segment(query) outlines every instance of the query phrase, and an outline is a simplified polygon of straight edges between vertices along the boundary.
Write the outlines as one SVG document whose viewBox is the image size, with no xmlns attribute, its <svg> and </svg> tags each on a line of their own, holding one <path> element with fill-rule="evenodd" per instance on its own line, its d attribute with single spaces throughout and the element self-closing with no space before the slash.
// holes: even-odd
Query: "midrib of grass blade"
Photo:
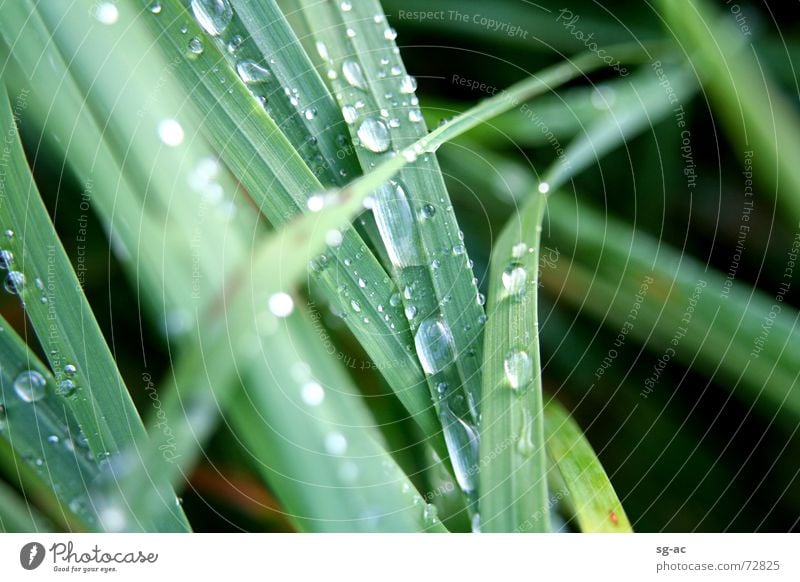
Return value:
<svg viewBox="0 0 800 582">
<path fill-rule="evenodd" d="M 16 533 L 49 532 L 53 531 L 53 525 L 34 507 L 30 504 L 7 484 L 0 482 L 0 533 Z"/>
<path fill-rule="evenodd" d="M 281 225 L 307 208 L 307 199 L 324 189 L 260 105 L 252 99 L 246 87 L 232 69 L 220 65 L 224 60 L 215 46 L 209 44 L 200 55 L 187 56 L 186 43 L 194 36 L 203 34 L 183 7 L 164 2 L 159 15 L 141 14 L 143 19 L 156 35 L 158 44 L 170 60 L 181 63 L 174 71 L 200 110 L 210 112 L 202 129 L 221 157 L 242 183 L 260 210 L 274 226 Z M 347 317 L 344 321 L 373 360 L 405 407 L 440 451 L 437 422 L 424 387 L 424 378 L 417 359 L 405 348 L 412 343 L 401 309 L 390 301 L 396 290 L 378 261 L 353 229 L 342 228 L 342 245 L 334 249 L 318 248 L 324 253 L 313 262 L 312 276 L 330 302 L 342 313 L 352 312 L 352 303 L 356 302 L 361 310 L 359 317 Z M 358 280 L 364 280 L 368 286 L 362 287 Z M 216 67 L 215 75 L 208 74 Z M 335 224 L 342 227 L 344 220 Z"/>
<path fill-rule="evenodd" d="M 53 371 L 64 401 L 72 411 L 96 459 L 107 463 L 119 452 L 145 436 L 143 425 L 68 259 L 33 180 L 18 137 L 11 104 L 4 94 L 0 108 L 0 128 L 6 137 L 6 150 L 9 162 L 3 186 L 9 193 L 0 209 L 0 220 L 5 238 L 3 244 L 8 272 L 6 282 L 7 289 L 19 297 Z M 189 529 L 183 512 L 179 509 L 140 517 L 149 529 Z"/>
<path fill-rule="evenodd" d="M 425 155 L 400 171 L 396 179 L 381 186 L 372 197 L 372 209 L 385 246 L 392 262 L 394 277 L 402 291 L 399 296 L 415 337 L 415 346 L 435 400 L 458 483 L 469 497 L 474 495 L 477 446 L 476 426 L 480 396 L 481 333 L 484 315 L 461 237 L 435 156 Z M 426 134 L 415 94 L 415 82 L 406 73 L 379 4 L 373 1 L 350 4 L 322 5 L 316 1 L 304 4 L 309 25 L 313 30 L 327 67 L 337 100 L 345 113 L 362 167 L 371 168 Z"/>
<path fill-rule="evenodd" d="M 29 349 L 7 322 L 0 316 L 0 437 L 7 442 L 16 455 L 55 495 L 59 504 L 58 511 L 60 515 L 75 515 L 65 520 L 81 528 L 92 530 L 97 527 L 96 514 L 88 494 L 89 484 L 98 476 L 98 467 L 74 416 L 58 392 L 56 381 L 48 370 Z M 36 390 L 41 396 L 29 402 L 20 397 L 15 388 L 15 383 L 20 374 L 32 375 L 41 386 Z"/>
<path fill-rule="evenodd" d="M 737 153 L 742 157 L 752 150 L 754 176 L 774 192 L 778 204 L 791 217 L 793 229 L 800 221 L 800 166 L 796 162 L 800 157 L 800 119 L 791 104 L 772 81 L 752 44 L 743 46 L 742 36 L 733 21 L 722 16 L 705 1 L 698 0 L 682 3 L 661 0 L 658 4 L 668 26 L 668 33 L 674 36 L 692 64 L 696 66 L 702 83 L 707 88 L 724 126 L 741 146 Z"/>
<path fill-rule="evenodd" d="M 581 531 L 585 533 L 633 532 L 627 516 L 599 460 L 579 427 L 559 403 L 551 399 L 544 407 L 544 427 L 547 446 L 547 452 L 570 494 L 565 498 L 567 503 L 573 510 Z"/>
<path fill-rule="evenodd" d="M 755 289 L 743 289 L 740 283 L 729 287 L 723 275 L 645 234 L 636 231 L 585 206 L 576 208 L 573 201 L 552 196 L 548 237 L 574 258 L 569 269 L 560 265 L 545 271 L 543 279 L 547 287 L 559 291 L 561 297 L 612 326 L 624 325 L 630 307 L 628 298 L 635 297 L 645 277 L 653 278 L 630 335 L 646 343 L 652 351 L 662 354 L 668 349 L 680 363 L 702 369 L 711 377 L 719 377 L 737 397 L 744 399 L 770 417 L 777 413 L 776 421 L 791 428 L 800 416 L 800 398 L 797 393 L 797 371 L 800 367 L 798 352 L 790 347 L 800 342 L 800 314 L 788 304 L 780 304 L 778 316 L 772 316 L 776 302 Z M 764 325 L 771 330 L 764 336 Z"/>
<path fill-rule="evenodd" d="M 482 531 L 501 532 L 528 531 L 550 531 L 545 447 L 544 443 L 541 376 L 539 350 L 537 304 L 540 234 L 546 202 L 545 194 L 534 194 L 519 211 L 510 218 L 499 238 L 492 254 L 489 290 L 488 319 L 486 327 L 480 455 L 481 459 L 479 508 Z"/>
<path fill-rule="evenodd" d="M 237 199 L 233 207 L 221 208 L 222 200 L 216 200 L 214 188 L 221 186 L 225 193 L 235 192 L 236 186 L 201 140 L 189 140 L 180 162 L 171 159 L 173 182 L 150 179 L 165 152 L 153 142 L 154 135 L 117 125 L 113 129 L 124 132 L 116 143 L 149 142 L 139 149 L 152 154 L 139 165 L 129 154 L 127 146 L 121 151 L 111 145 L 108 116 L 113 107 L 101 104 L 97 94 L 87 103 L 55 45 L 46 41 L 49 34 L 39 15 L 25 2 L 4 6 L 0 31 L 6 44 L 13 44 L 15 50 L 9 55 L 5 45 L 0 45 L 0 53 L 6 57 L 6 81 L 16 96 L 25 90 L 29 105 L 23 113 L 23 123 L 41 130 L 37 156 L 59 154 L 83 185 L 86 203 L 98 214 L 114 246 L 126 249 L 120 260 L 137 287 L 147 291 L 139 295 L 153 313 L 163 331 L 175 335 L 188 332 L 195 321 L 186 315 L 187 298 L 202 306 L 215 299 L 223 280 L 236 268 L 246 246 L 244 234 L 253 231 L 255 213 Z M 171 113 L 167 108 L 170 103 L 175 107 L 174 88 L 161 78 L 158 103 L 152 101 L 148 111 L 150 123 Z M 122 89 L 133 102 L 150 103 L 150 86 L 131 82 Z M 192 241 L 192 257 L 178 252 L 162 253 L 162 246 L 185 249 L 181 236 L 188 234 Z M 191 184 L 189 188 L 175 188 L 174 183 L 185 181 Z M 203 167 L 215 175 L 211 179 L 200 173 Z M 149 70 L 160 70 L 158 64 L 150 64 Z M 60 203 L 69 205 L 75 202 L 61 198 Z M 170 273 L 169 284 L 165 284 L 164 273 Z M 112 97 L 107 103 L 120 103 Z"/>
<path fill-rule="evenodd" d="M 606 113 L 597 116 L 565 149 L 545 172 L 542 181 L 548 188 L 557 189 L 612 150 L 665 118 L 689 97 L 695 86 L 691 72 L 686 66 L 665 66 L 661 69 L 664 78 L 660 78 L 650 67 L 639 72 L 631 78 L 624 92 L 628 97 L 612 104 Z M 662 84 L 663 80 L 667 81 L 670 92 L 666 91 Z"/>
</svg>

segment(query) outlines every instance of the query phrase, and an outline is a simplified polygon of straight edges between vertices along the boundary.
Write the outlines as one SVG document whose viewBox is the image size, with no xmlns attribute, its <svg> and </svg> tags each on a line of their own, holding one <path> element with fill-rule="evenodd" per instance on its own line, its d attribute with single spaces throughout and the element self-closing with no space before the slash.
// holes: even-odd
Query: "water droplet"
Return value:
<svg viewBox="0 0 800 582">
<path fill-rule="evenodd" d="M 34 370 L 27 370 L 20 373 L 14 381 L 13 387 L 18 397 L 25 402 L 34 402 L 39 400 L 46 395 L 46 381 L 40 373 Z"/>
<path fill-rule="evenodd" d="M 358 113 L 356 109 L 352 106 L 347 105 L 342 108 L 342 112 L 344 119 L 348 124 L 352 124 L 356 121 L 358 117 Z"/>
<path fill-rule="evenodd" d="M 387 28 L 384 32 L 384 38 L 387 40 L 392 41 L 396 39 L 397 37 L 397 33 L 395 29 L 393 28 Z"/>
<path fill-rule="evenodd" d="M 328 453 L 332 455 L 343 455 L 347 449 L 347 441 L 345 436 L 338 432 L 331 432 L 326 435 L 325 440 L 325 448 Z"/>
<path fill-rule="evenodd" d="M 5 279 L 4 286 L 6 291 L 12 294 L 20 294 L 24 287 L 26 279 L 24 274 L 19 271 L 10 271 Z"/>
<path fill-rule="evenodd" d="M 534 437 L 533 433 L 534 429 L 532 415 L 528 409 L 522 409 L 522 426 L 517 444 L 517 452 L 524 457 L 530 457 L 535 451 Z"/>
<path fill-rule="evenodd" d="M 533 363 L 529 354 L 523 350 L 512 350 L 506 357 L 504 361 L 504 371 L 508 382 L 511 388 L 515 390 L 522 388 L 531 382 L 533 374 Z"/>
<path fill-rule="evenodd" d="M 317 406 L 322 403 L 325 397 L 325 392 L 323 387 L 319 383 L 312 381 L 304 383 L 301 389 L 301 396 L 303 401 L 310 406 Z"/>
<path fill-rule="evenodd" d="M 434 217 L 436 212 L 436 208 L 430 204 L 425 204 L 421 210 L 423 218 L 430 219 Z"/>
<path fill-rule="evenodd" d="M 408 112 L 408 120 L 415 123 L 423 121 L 423 115 L 419 109 L 410 109 Z"/>
<path fill-rule="evenodd" d="M 361 310 L 361 306 L 359 302 L 354 299 L 350 301 L 350 304 L 352 309 L 356 312 L 360 312 Z"/>
<path fill-rule="evenodd" d="M 538 191 L 543 194 L 548 193 L 550 189 L 550 185 L 546 182 L 541 182 L 538 186 Z"/>
<path fill-rule="evenodd" d="M 362 122 L 357 131 L 357 135 L 364 147 L 373 152 L 380 153 L 388 150 L 391 144 L 389 129 L 382 120 L 374 118 L 367 118 Z"/>
<path fill-rule="evenodd" d="M 272 76 L 270 71 L 266 68 L 252 60 L 248 59 L 240 61 L 236 64 L 237 73 L 243 82 L 247 84 L 255 84 L 265 82 Z"/>
<path fill-rule="evenodd" d="M 428 502 L 424 507 L 423 512 L 423 518 L 425 526 L 428 527 L 434 525 L 438 522 L 438 512 L 436 506 Z"/>
<path fill-rule="evenodd" d="M 65 397 L 69 397 L 74 395 L 77 387 L 73 380 L 69 379 L 64 379 L 58 386 L 58 394 Z"/>
<path fill-rule="evenodd" d="M 14 254 L 9 250 L 0 250 L 0 269 L 9 270 L 14 260 Z"/>
<path fill-rule="evenodd" d="M 71 364 L 66 364 L 63 369 L 64 373 L 68 376 L 72 376 L 77 373 L 77 367 Z"/>
<path fill-rule="evenodd" d="M 424 371 L 428 374 L 433 374 L 439 372 L 455 360 L 455 344 L 449 327 L 441 320 L 434 318 L 430 318 L 423 321 L 418 328 L 414 338 L 416 351 Z"/>
<path fill-rule="evenodd" d="M 47 442 L 53 444 L 57 444 L 60 442 L 60 438 L 56 435 L 51 435 L 47 437 Z"/>
<path fill-rule="evenodd" d="M 4 233 L 7 239 L 12 239 L 15 235 L 14 231 L 10 229 L 6 229 Z"/>
<path fill-rule="evenodd" d="M 389 302 L 391 306 L 395 307 L 399 306 L 401 302 L 401 298 L 399 294 L 400 293 L 395 293 L 391 295 Z"/>
<path fill-rule="evenodd" d="M 353 59 L 346 59 L 342 65 L 342 74 L 347 82 L 352 86 L 363 90 L 367 90 L 368 86 L 362 69 L 359 63 Z"/>
<path fill-rule="evenodd" d="M 352 5 L 350 1 L 342 1 L 340 5 L 341 10 L 344 12 L 348 12 L 352 9 Z"/>
<path fill-rule="evenodd" d="M 341 245 L 343 241 L 343 236 L 341 232 L 337 229 L 330 229 L 326 234 L 325 240 L 328 245 L 332 247 L 337 247 Z"/>
<path fill-rule="evenodd" d="M 472 533 L 481 533 L 481 521 L 479 513 L 475 513 L 472 517 L 471 522 L 471 529 Z"/>
<path fill-rule="evenodd" d="M 291 314 L 294 308 L 294 303 L 292 297 L 288 294 L 284 292 L 279 292 L 270 296 L 268 303 L 269 310 L 277 317 L 284 318 Z"/>
<path fill-rule="evenodd" d="M 504 270 L 501 276 L 502 285 L 507 293 L 514 295 L 518 295 L 524 292 L 527 279 L 527 274 L 524 268 L 520 263 L 511 262 Z"/>
<path fill-rule="evenodd" d="M 466 253 L 465 245 L 461 244 L 456 244 L 455 246 L 454 244 L 452 251 L 454 255 L 462 255 Z"/>
<path fill-rule="evenodd" d="M 323 42 L 317 41 L 315 46 L 318 54 L 323 61 L 327 61 L 330 59 L 327 47 Z"/>
<path fill-rule="evenodd" d="M 424 260 L 420 251 L 417 240 L 413 235 L 415 226 L 411 206 L 404 185 L 398 181 L 392 180 L 383 184 L 374 194 L 373 215 L 390 259 L 394 266 L 400 268 L 423 264 Z"/>
<path fill-rule="evenodd" d="M 119 15 L 119 11 L 116 5 L 111 2 L 102 2 L 95 7 L 94 12 L 94 18 L 99 22 L 105 25 L 113 25 L 118 21 Z"/>
<path fill-rule="evenodd" d="M 357 34 L 355 30 L 351 28 L 347 28 L 346 30 L 346 34 L 348 38 L 355 38 Z"/>
<path fill-rule="evenodd" d="M 521 258 L 528 250 L 527 244 L 523 242 L 519 242 L 512 247 L 512 256 L 517 259 Z"/>
<path fill-rule="evenodd" d="M 304 110 L 304 117 L 309 121 L 314 119 L 318 111 L 314 108 L 308 108 Z"/>
<path fill-rule="evenodd" d="M 417 155 L 415 151 L 410 148 L 405 148 L 401 153 L 404 159 L 409 163 L 413 163 L 417 159 Z"/>
<path fill-rule="evenodd" d="M 485 304 L 486 300 L 486 299 L 485 295 L 479 292 L 477 295 L 476 300 L 478 304 L 479 305 L 483 306 Z"/>
<path fill-rule="evenodd" d="M 177 147 L 184 141 L 184 131 L 180 123 L 176 119 L 162 119 L 158 125 L 157 132 L 160 139 L 164 144 L 170 147 Z"/>
<path fill-rule="evenodd" d="M 191 0 L 191 6 L 194 16 L 202 28 L 209 34 L 213 36 L 218 36 L 227 28 L 231 21 L 233 16 L 233 9 L 227 0 Z"/>
<path fill-rule="evenodd" d="M 160 14 L 162 10 L 162 6 L 160 2 L 156 2 L 152 3 L 149 8 L 150 12 L 154 14 Z"/>
<path fill-rule="evenodd" d="M 400 93 L 407 94 L 411 94 L 415 92 L 417 88 L 417 82 L 415 78 L 409 75 L 405 75 L 401 80 L 399 89 Z"/>
<path fill-rule="evenodd" d="M 411 320 L 416 316 L 417 312 L 417 308 L 413 305 L 407 305 L 404 310 L 405 315 L 406 317 L 409 321 Z"/>
<path fill-rule="evenodd" d="M 203 44 L 200 38 L 195 36 L 189 41 L 188 48 L 191 55 L 198 56 L 202 54 L 204 50 Z"/>
</svg>

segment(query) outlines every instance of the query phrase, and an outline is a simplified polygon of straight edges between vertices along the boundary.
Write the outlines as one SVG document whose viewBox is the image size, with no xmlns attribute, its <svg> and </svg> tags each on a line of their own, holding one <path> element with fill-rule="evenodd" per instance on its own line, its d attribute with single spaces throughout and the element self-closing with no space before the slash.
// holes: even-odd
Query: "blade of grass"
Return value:
<svg viewBox="0 0 800 582">
<path fill-rule="evenodd" d="M 792 227 L 800 221 L 800 166 L 794 161 L 800 158 L 800 119 L 786 98 L 772 82 L 752 43 L 743 48 L 740 33 L 732 19 L 725 19 L 705 1 L 697 0 L 679 4 L 662 0 L 658 3 L 669 30 L 686 53 L 690 63 L 695 66 L 703 84 L 707 88 L 725 127 L 731 135 L 743 147 L 737 152 L 742 158 L 752 153 L 754 175 L 774 193 L 778 204 L 792 220 Z"/>
<path fill-rule="evenodd" d="M 400 296 L 415 340 L 417 352 L 426 373 L 459 484 L 468 496 L 473 496 L 476 486 L 474 471 L 477 451 L 476 428 L 480 390 L 481 337 L 484 314 L 472 271 L 435 157 L 426 155 L 401 170 L 395 180 L 381 186 L 374 194 L 372 208 L 385 246 L 392 261 L 394 278 L 403 292 Z M 346 116 L 359 159 L 364 167 L 373 167 L 426 134 L 415 94 L 415 81 L 406 74 L 378 2 L 322 4 L 315 1 L 304 3 L 306 19 L 324 55 L 334 93 Z"/>
<path fill-rule="evenodd" d="M 0 533 L 48 532 L 54 531 L 52 524 L 40 514 L 38 510 L 5 483 L 0 480 Z"/>
<path fill-rule="evenodd" d="M 59 507 L 52 509 L 62 515 L 75 514 L 66 520 L 81 529 L 95 529 L 97 523 L 95 510 L 88 495 L 88 485 L 98 476 L 98 468 L 93 455 L 70 409 L 58 394 L 57 383 L 49 371 L 28 348 L 8 323 L 0 316 L 0 436 L 14 452 L 16 461 L 23 463 L 50 489 L 55 492 Z M 36 388 L 35 394 L 25 389 L 20 393 L 16 388 L 18 379 L 22 380 L 21 388 L 29 388 L 31 378 Z M 35 399 L 28 401 L 33 394 Z"/>
<path fill-rule="evenodd" d="M 502 532 L 521 531 L 550 531 L 545 447 L 544 443 L 541 375 L 539 351 L 537 305 L 540 236 L 546 202 L 545 194 L 535 194 L 508 222 L 498 240 L 492 255 L 484 366 L 481 435 L 480 510 L 482 531 Z"/>
<path fill-rule="evenodd" d="M 0 128 L 7 137 L 5 150 L 7 165 L 1 186 L 5 202 L 0 208 L 0 218 L 5 234 L 6 289 L 18 296 L 54 371 L 59 393 L 74 414 L 92 452 L 98 461 L 106 461 L 113 455 L 145 435 L 144 428 L 114 361 L 48 215 L 28 167 L 18 136 L 11 104 L 5 95 L 0 106 Z M 179 508 L 174 514 L 169 512 L 141 517 L 148 520 L 153 529 L 189 526 Z M 36 379 L 29 382 L 31 390 L 37 390 Z"/>
<path fill-rule="evenodd" d="M 586 533 L 605 532 L 632 532 L 631 526 L 620 502 L 599 460 L 579 427 L 564 409 L 555 400 L 551 400 L 544 406 L 544 425 L 548 454 L 569 492 L 565 498 L 572 507 L 581 531 Z"/>
</svg>

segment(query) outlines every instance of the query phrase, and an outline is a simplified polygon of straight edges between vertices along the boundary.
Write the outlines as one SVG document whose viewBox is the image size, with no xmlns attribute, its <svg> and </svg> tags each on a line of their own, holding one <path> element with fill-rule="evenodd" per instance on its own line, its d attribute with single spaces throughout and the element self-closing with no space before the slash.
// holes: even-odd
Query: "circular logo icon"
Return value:
<svg viewBox="0 0 800 582">
<path fill-rule="evenodd" d="M 44 546 L 37 542 L 30 542 L 23 546 L 20 552 L 20 562 L 23 568 L 27 570 L 33 570 L 39 567 L 42 563 L 45 557 L 46 552 Z"/>
</svg>

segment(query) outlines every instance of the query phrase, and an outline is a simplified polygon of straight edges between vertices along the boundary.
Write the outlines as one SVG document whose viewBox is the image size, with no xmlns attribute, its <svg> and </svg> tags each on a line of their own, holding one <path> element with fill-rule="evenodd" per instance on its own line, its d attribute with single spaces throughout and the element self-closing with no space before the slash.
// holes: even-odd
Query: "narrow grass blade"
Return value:
<svg viewBox="0 0 800 582">
<path fill-rule="evenodd" d="M 628 98 L 613 103 L 605 114 L 601 115 L 574 139 L 544 173 L 543 182 L 547 189 L 556 189 L 586 168 L 597 162 L 600 158 L 636 135 L 646 130 L 673 113 L 678 104 L 684 103 L 694 87 L 693 78 L 689 69 L 685 67 L 666 67 L 662 65 L 658 68 L 660 75 L 655 72 L 652 66 L 637 73 L 630 81 L 626 91 Z M 665 80 L 669 83 L 667 92 L 662 84 Z"/>
<path fill-rule="evenodd" d="M 53 525 L 45 518 L 31 504 L 5 483 L 0 482 L 0 533 L 53 532 Z"/>
<path fill-rule="evenodd" d="M 480 364 L 482 357 L 483 298 L 479 295 L 462 239 L 435 156 L 425 155 L 401 170 L 393 180 L 380 186 L 371 199 L 372 210 L 393 267 L 394 278 L 403 293 L 397 297 L 404 303 L 405 313 L 415 337 L 415 346 L 434 397 L 456 475 L 463 490 L 471 497 L 476 489 L 474 470 L 477 452 L 476 427 L 480 394 Z M 337 99 L 344 113 L 362 166 L 370 169 L 427 134 L 415 95 L 416 81 L 406 73 L 393 41 L 393 35 L 377 2 L 367 1 L 353 4 L 307 2 L 304 6 L 308 24 L 315 36 Z"/>
<path fill-rule="evenodd" d="M 568 505 L 572 507 L 580 530 L 585 533 L 606 532 L 632 532 L 631 526 L 620 502 L 600 462 L 579 427 L 564 409 L 555 401 L 551 400 L 544 406 L 544 427 L 548 454 L 569 492 L 565 498 Z"/>
<path fill-rule="evenodd" d="M 794 161 L 800 158 L 800 119 L 786 98 L 772 82 L 753 45 L 743 46 L 740 32 L 732 20 L 725 19 L 704 0 L 679 3 L 662 0 L 658 3 L 668 26 L 669 33 L 674 36 L 692 64 L 696 67 L 703 85 L 707 88 L 724 125 L 741 147 L 736 152 L 743 158 L 752 153 L 754 175 L 775 193 L 778 203 L 792 219 L 792 226 L 796 226 L 800 218 L 800 166 Z"/>
<path fill-rule="evenodd" d="M 52 224 L 29 170 L 21 145 L 17 137 L 12 106 L 4 97 L 0 106 L 0 128 L 7 137 L 6 146 L 9 161 L 2 186 L 9 193 L 0 209 L 0 218 L 5 232 L 4 263 L 8 271 L 5 284 L 6 290 L 18 296 L 46 354 L 56 379 L 58 396 L 72 411 L 95 458 L 106 463 L 113 454 L 130 447 L 145 436 L 144 428 L 75 274 Z M 178 511 L 141 516 L 149 525 L 148 529 L 189 527 L 182 512 Z M 31 394 L 40 389 L 40 377 L 32 376 L 27 381 Z"/>
<path fill-rule="evenodd" d="M 0 319 L 0 438 L 6 441 L 14 452 L 18 461 L 25 464 L 48 488 L 55 492 L 60 507 L 56 511 L 63 515 L 75 515 L 67 519 L 78 527 L 91 530 L 97 527 L 96 513 L 88 494 L 89 485 L 98 476 L 98 468 L 93 454 L 71 411 L 58 392 L 57 383 L 49 371 L 27 347 L 23 341 L 1 316 Z"/>
<path fill-rule="evenodd" d="M 307 208 L 309 198 L 321 192 L 323 187 L 262 107 L 253 98 L 234 70 L 220 65 L 224 59 L 215 45 L 208 44 L 201 53 L 187 56 L 187 43 L 195 36 L 202 36 L 203 32 L 184 8 L 173 2 L 162 2 L 159 15 L 145 13 L 140 16 L 155 34 L 160 48 L 170 60 L 179 63 L 174 72 L 200 109 L 209 113 L 203 128 L 204 133 L 228 166 L 240 179 L 259 209 L 273 225 L 280 225 Z M 437 442 L 438 424 L 424 386 L 424 378 L 417 359 L 406 348 L 412 341 L 400 307 L 390 300 L 396 291 L 379 262 L 358 235 L 351 228 L 342 228 L 340 246 L 326 251 L 312 263 L 312 277 L 339 314 L 351 313 L 353 303 L 360 307 L 360 317 L 346 317 L 345 323 L 364 347 L 408 411 L 438 448 L 443 449 Z M 215 75 L 207 74 L 216 67 Z"/>
<path fill-rule="evenodd" d="M 482 531 L 502 532 L 523 531 L 550 531 L 542 409 L 542 388 L 539 349 L 537 303 L 540 235 L 546 202 L 545 194 L 535 194 L 508 222 L 498 240 L 492 255 L 484 366 L 481 434 L 480 510 Z"/>
</svg>

